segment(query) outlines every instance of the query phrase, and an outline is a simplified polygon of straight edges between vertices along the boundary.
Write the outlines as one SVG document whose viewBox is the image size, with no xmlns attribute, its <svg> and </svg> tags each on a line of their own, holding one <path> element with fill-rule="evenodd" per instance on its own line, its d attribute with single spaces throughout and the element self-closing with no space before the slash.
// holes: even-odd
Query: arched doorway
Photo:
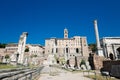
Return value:
<svg viewBox="0 0 120 80">
<path fill-rule="evenodd" d="M 111 53 L 110 52 L 109 56 L 111 60 L 114 60 L 113 54 Z"/>
<path fill-rule="evenodd" d="M 118 51 L 117 56 L 119 60 L 120 58 L 120 46 L 118 49 L 117 47 L 117 53 Z"/>
</svg>

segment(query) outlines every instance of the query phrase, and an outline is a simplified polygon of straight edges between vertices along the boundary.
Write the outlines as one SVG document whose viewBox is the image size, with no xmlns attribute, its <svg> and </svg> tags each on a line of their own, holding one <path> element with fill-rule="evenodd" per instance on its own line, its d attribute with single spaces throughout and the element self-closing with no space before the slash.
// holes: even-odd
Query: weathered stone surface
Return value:
<svg viewBox="0 0 120 80">
<path fill-rule="evenodd" d="M 109 71 L 110 73 L 112 66 L 113 65 L 120 65 L 120 61 L 114 61 L 110 60 L 107 60 L 103 61 L 103 66 L 104 70 Z"/>
<path fill-rule="evenodd" d="M 87 70 L 91 70 L 91 68 L 88 61 L 84 62 L 86 63 L 86 66 Z"/>
<path fill-rule="evenodd" d="M 101 69 L 103 67 L 103 63 L 104 57 L 96 55 L 93 56 L 95 57 L 93 57 L 95 69 Z"/>
<path fill-rule="evenodd" d="M 120 79 L 120 64 L 118 65 L 112 65 L 111 70 L 111 75 L 115 77 L 119 77 Z"/>
<path fill-rule="evenodd" d="M 81 65 L 81 69 L 83 70 L 87 70 L 85 65 Z"/>
</svg>

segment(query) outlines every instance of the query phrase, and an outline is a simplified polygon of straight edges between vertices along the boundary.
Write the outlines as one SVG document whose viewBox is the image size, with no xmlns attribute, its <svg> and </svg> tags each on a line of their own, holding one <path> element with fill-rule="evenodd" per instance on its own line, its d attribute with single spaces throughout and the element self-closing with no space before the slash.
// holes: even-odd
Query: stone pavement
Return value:
<svg viewBox="0 0 120 80">
<path fill-rule="evenodd" d="M 54 67 L 48 67 L 47 65 L 46 67 L 43 68 L 42 72 L 41 72 L 40 78 L 38 80 L 93 80 L 91 79 L 84 77 L 85 74 L 82 73 L 82 72 L 79 72 L 79 73 L 77 72 L 77 73 L 72 73 L 72 72 L 69 72 L 61 69 L 55 68 Z M 87 75 L 87 74 L 86 75 Z"/>
</svg>

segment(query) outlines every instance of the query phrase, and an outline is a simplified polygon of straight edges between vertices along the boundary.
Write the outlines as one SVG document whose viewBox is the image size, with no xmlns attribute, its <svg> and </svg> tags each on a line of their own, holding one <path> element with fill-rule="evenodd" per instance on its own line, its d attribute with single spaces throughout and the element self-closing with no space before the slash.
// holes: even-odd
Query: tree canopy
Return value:
<svg viewBox="0 0 120 80">
<path fill-rule="evenodd" d="M 5 56 L 5 59 L 9 59 L 10 57 L 7 53 Z"/>
<path fill-rule="evenodd" d="M 7 44 L 3 43 L 0 43 L 0 48 L 5 48 Z"/>
<path fill-rule="evenodd" d="M 88 44 L 90 50 L 91 48 L 92 52 L 95 52 L 97 49 L 96 44 L 92 43 L 93 44 Z"/>
</svg>

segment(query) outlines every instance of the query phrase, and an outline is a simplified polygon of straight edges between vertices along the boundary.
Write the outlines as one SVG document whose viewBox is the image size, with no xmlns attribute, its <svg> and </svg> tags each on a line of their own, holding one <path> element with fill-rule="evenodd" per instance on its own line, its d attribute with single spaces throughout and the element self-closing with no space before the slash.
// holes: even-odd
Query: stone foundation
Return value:
<svg viewBox="0 0 120 80">
<path fill-rule="evenodd" d="M 105 71 L 109 71 L 110 73 L 112 66 L 113 65 L 120 65 L 120 61 L 118 59 L 118 61 L 106 60 L 107 61 L 103 61 L 103 67 Z"/>
<path fill-rule="evenodd" d="M 104 57 L 96 55 L 94 55 L 94 65 L 96 70 L 100 70 L 103 66 L 103 63 Z"/>
<path fill-rule="evenodd" d="M 99 70 L 103 67 L 103 63 L 104 57 L 96 55 L 97 54 L 90 54 L 88 58 L 88 60 L 90 64 L 92 70 L 96 70 L 94 69 Z"/>
</svg>

